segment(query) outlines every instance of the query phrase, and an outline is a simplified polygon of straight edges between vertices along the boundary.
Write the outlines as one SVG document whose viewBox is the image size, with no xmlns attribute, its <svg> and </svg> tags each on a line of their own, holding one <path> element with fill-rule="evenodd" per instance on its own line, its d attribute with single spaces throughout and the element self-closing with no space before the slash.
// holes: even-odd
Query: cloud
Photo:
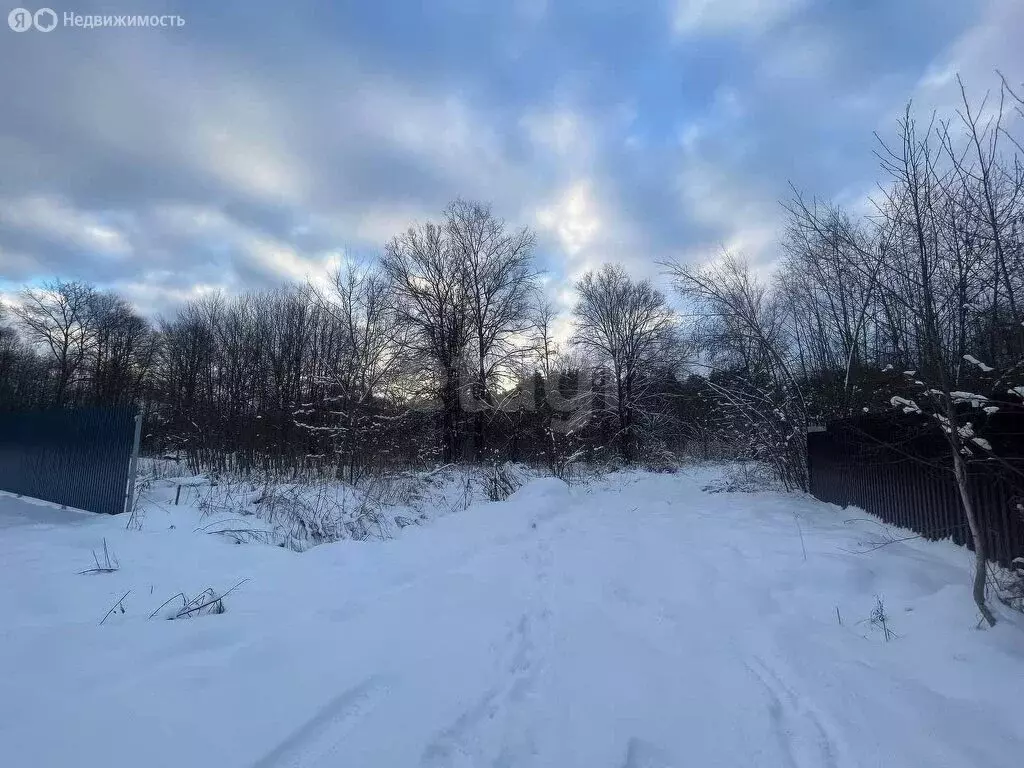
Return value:
<svg viewBox="0 0 1024 768">
<path fill-rule="evenodd" d="M 32 196 L 19 199 L 0 200 L 0 222 L 7 228 L 23 231 L 41 238 L 64 243 L 73 247 L 107 256 L 120 257 L 130 253 L 130 246 L 125 235 L 113 226 L 102 221 L 102 216 L 77 210 L 59 198 L 43 196 Z"/>
<path fill-rule="evenodd" d="M 513 226 L 534 226 L 551 293 L 570 305 L 572 280 L 604 261 L 619 261 L 637 276 L 657 277 L 659 259 L 708 257 L 724 245 L 771 264 L 790 182 L 817 196 L 858 198 L 877 176 L 872 131 L 880 130 L 911 94 L 925 103 L 945 100 L 952 72 L 960 70 L 986 88 L 997 65 L 1011 75 L 1024 64 L 1012 33 L 1022 24 L 1017 0 L 955 3 L 917 0 L 866 10 L 862 4 L 777 0 L 611 2 L 587 0 L 412 4 L 399 13 L 381 3 L 322 4 L 296 0 L 287 13 L 263 1 L 210 4 L 182 0 L 186 26 L 178 30 L 57 30 L 49 35 L 10 35 L 0 47 L 0 84 L 5 100 L 0 139 L 0 289 L 60 275 L 124 289 L 145 311 L 160 312 L 212 290 L 240 291 L 321 274 L 342 255 L 369 255 L 410 224 L 434 217 L 456 196 L 486 200 Z M 144 0 L 139 14 L 160 2 Z"/>
<path fill-rule="evenodd" d="M 244 225 L 217 209 L 185 205 L 160 207 L 150 211 L 148 219 L 149 229 L 157 234 L 157 239 L 175 239 L 185 247 L 198 248 L 211 245 L 213 251 L 236 257 L 236 262 L 242 266 L 242 270 L 260 274 L 270 282 L 287 280 L 302 282 L 308 277 L 319 277 L 337 263 L 337 251 L 304 253 L 288 242 Z"/>
<path fill-rule="evenodd" d="M 954 107 L 960 103 L 960 93 L 956 78 L 959 74 L 969 89 L 989 89 L 992 85 L 994 72 L 999 69 L 1010 81 L 1011 85 L 1019 85 L 1024 78 L 1024 48 L 1021 44 L 1021 31 L 1024 27 L 1024 5 L 1017 0 L 985 0 L 977 22 L 966 29 L 944 50 L 930 62 L 917 83 L 916 96 L 927 103 L 948 108 Z"/>
<path fill-rule="evenodd" d="M 776 201 L 743 177 L 731 173 L 721 166 L 691 156 L 679 177 L 679 191 L 681 208 L 690 212 L 694 221 L 704 225 L 710 233 L 707 239 L 690 249 L 690 254 L 699 260 L 713 256 L 720 249 L 742 254 L 755 263 L 774 257 L 774 247 L 780 233 L 781 209 Z"/>
<path fill-rule="evenodd" d="M 592 139 L 580 116 L 565 107 L 548 111 L 532 112 L 524 116 L 520 121 L 530 140 L 535 146 L 563 159 L 589 159 L 593 150 Z"/>
<path fill-rule="evenodd" d="M 687 36 L 734 32 L 762 33 L 794 14 L 807 0 L 731 0 L 725 3 L 718 0 L 678 0 L 673 10 L 673 26 L 677 34 Z"/>
<path fill-rule="evenodd" d="M 602 222 L 592 192 L 592 183 L 588 180 L 580 180 L 560 192 L 550 204 L 537 211 L 536 218 L 538 225 L 542 230 L 552 232 L 570 262 L 581 262 L 584 271 L 596 265 L 579 258 L 590 250 L 602 233 Z"/>
</svg>

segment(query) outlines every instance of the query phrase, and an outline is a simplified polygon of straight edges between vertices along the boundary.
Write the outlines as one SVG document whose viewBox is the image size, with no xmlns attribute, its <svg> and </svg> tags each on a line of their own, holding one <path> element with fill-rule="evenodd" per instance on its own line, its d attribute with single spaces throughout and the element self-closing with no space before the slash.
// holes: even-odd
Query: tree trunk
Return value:
<svg viewBox="0 0 1024 768">
<path fill-rule="evenodd" d="M 633 458 L 632 453 L 632 447 L 630 444 L 630 432 L 624 386 L 620 375 L 616 373 L 616 408 L 618 417 L 620 454 L 624 462 L 628 464 L 632 463 Z"/>
<path fill-rule="evenodd" d="M 486 447 L 485 419 L 486 415 L 481 407 L 475 414 L 475 457 L 478 462 L 483 461 L 485 457 Z M 476 387 L 476 393 L 479 407 L 488 402 L 486 384 L 486 375 L 483 358 L 480 358 Z"/>
<path fill-rule="evenodd" d="M 987 566 L 986 548 L 984 538 L 979 526 L 969 491 L 966 463 L 959 452 L 958 447 L 954 445 L 954 471 L 961 500 L 967 519 L 973 542 L 975 557 L 975 570 L 973 584 L 973 598 L 985 621 L 991 626 L 995 626 L 996 620 L 986 603 L 985 593 Z"/>
<path fill-rule="evenodd" d="M 458 425 L 460 412 L 458 371 L 449 369 L 447 373 L 446 381 L 442 384 L 442 456 L 444 463 L 455 462 L 458 454 Z"/>
</svg>

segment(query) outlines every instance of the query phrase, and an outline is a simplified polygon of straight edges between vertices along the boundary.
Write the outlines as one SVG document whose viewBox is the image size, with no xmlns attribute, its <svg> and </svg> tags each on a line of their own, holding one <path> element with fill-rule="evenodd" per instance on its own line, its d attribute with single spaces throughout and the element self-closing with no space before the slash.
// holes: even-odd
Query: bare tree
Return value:
<svg viewBox="0 0 1024 768">
<path fill-rule="evenodd" d="M 664 296 L 646 280 L 634 282 L 621 267 L 606 264 L 599 270 L 586 273 L 575 285 L 580 297 L 573 313 L 575 322 L 573 342 L 600 364 L 609 366 L 613 390 L 604 406 L 615 414 L 617 429 L 613 438 L 625 461 L 636 459 L 638 443 L 652 390 L 653 381 L 645 376 L 646 370 L 655 368 L 660 362 L 671 367 L 680 360 L 680 346 L 676 331 L 676 319 Z"/>
<path fill-rule="evenodd" d="M 538 294 L 536 302 L 531 310 L 531 323 L 533 330 L 533 343 L 541 371 L 545 378 L 549 378 L 553 371 L 559 352 L 559 347 L 555 337 L 555 323 L 558 315 L 554 303 Z"/>
<path fill-rule="evenodd" d="M 986 602 L 987 539 L 978 519 L 968 481 L 968 461 L 976 449 L 990 445 L 977 434 L 969 413 L 960 406 L 967 398 L 959 383 L 968 346 L 969 314 L 980 298 L 978 291 L 990 291 L 998 307 L 1001 283 L 1007 309 L 1015 320 L 1020 320 L 1014 299 L 1013 282 L 1003 268 L 1007 259 L 1002 235 L 1008 228 L 1004 218 L 995 213 L 996 190 L 992 189 L 995 157 L 982 151 L 976 123 L 965 97 L 964 118 L 970 144 L 977 152 L 977 164 L 969 164 L 954 147 L 945 127 L 940 133 L 933 122 L 920 134 L 909 105 L 900 123 L 898 145 L 881 145 L 882 166 L 894 183 L 886 190 L 882 208 L 885 225 L 901 233 L 900 258 L 892 260 L 883 288 L 915 323 L 919 366 L 908 375 L 924 396 L 919 401 L 894 394 L 892 404 L 908 412 L 925 413 L 940 427 L 948 443 L 952 469 L 975 552 L 974 600 L 985 621 L 992 625 L 996 621 Z M 990 236 L 986 245 L 975 241 L 981 233 L 974 224 L 981 223 Z M 988 288 L 977 279 L 987 273 L 993 277 Z M 942 164 L 944 148 L 949 164 Z M 987 260 L 993 269 L 982 267 Z"/>
<path fill-rule="evenodd" d="M 825 376 L 839 363 L 828 350 L 853 349 L 859 363 L 857 395 L 865 410 L 891 407 L 921 417 L 940 431 L 948 447 L 944 467 L 954 480 L 975 555 L 973 598 L 985 622 L 996 621 L 986 602 L 987 536 L 971 493 L 970 466 L 1003 466 L 1006 478 L 1021 478 L 1021 472 L 999 455 L 984 432 L 993 415 L 1021 409 L 1024 392 L 1024 317 L 1020 303 L 1024 267 L 1021 228 L 1024 217 L 1024 173 L 1019 157 L 1020 146 L 1002 117 L 1009 92 L 1004 82 L 997 104 L 972 105 L 961 83 L 962 104 L 955 121 L 932 119 L 920 126 L 909 104 L 900 121 L 895 142 L 881 143 L 878 154 L 886 178 L 874 213 L 861 226 L 845 224 L 834 209 L 819 210 L 798 199 L 788 207 L 793 219 L 789 239 L 790 258 L 783 275 L 794 325 L 802 336 L 796 348 L 815 359 L 806 373 Z M 855 389 L 849 361 L 846 376 L 851 401 Z"/>
<path fill-rule="evenodd" d="M 807 480 L 804 456 L 807 421 L 807 407 L 787 322 L 786 306 L 782 295 L 753 275 L 747 262 L 731 254 L 723 254 L 719 260 L 704 266 L 693 266 L 672 262 L 664 264 L 682 297 L 694 307 L 691 341 L 703 354 L 710 369 L 720 375 L 708 378 L 709 385 L 718 397 L 718 405 L 732 414 L 733 429 L 743 431 L 751 437 L 750 444 L 758 457 L 771 463 L 780 479 L 788 486 L 806 490 Z"/>
<path fill-rule="evenodd" d="M 331 436 L 346 476 L 354 480 L 368 457 L 368 450 L 377 439 L 380 412 L 374 400 L 393 394 L 396 381 L 403 368 L 408 341 L 405 335 L 406 328 L 398 320 L 395 298 L 385 274 L 375 267 L 362 268 L 352 262 L 331 274 L 329 289 L 316 291 L 316 301 L 330 329 L 333 350 L 320 381 L 326 393 L 321 401 L 304 404 L 297 414 L 300 426 Z"/>
<path fill-rule="evenodd" d="M 525 342 L 524 335 L 530 328 L 531 300 L 535 290 L 536 273 L 533 262 L 534 234 L 527 228 L 510 231 L 503 220 L 495 217 L 488 205 L 456 199 L 445 212 L 445 229 L 455 256 L 465 270 L 466 302 L 471 333 L 474 381 L 472 386 L 475 428 L 475 451 L 478 458 L 483 457 L 486 447 L 486 427 L 494 404 L 492 387 L 501 376 L 508 373 Z"/>
<path fill-rule="evenodd" d="M 149 373 L 157 349 L 157 339 L 148 322 L 138 315 L 124 299 L 110 292 L 95 292 L 92 298 L 90 311 L 93 340 L 88 351 L 86 363 L 88 370 L 90 397 L 94 403 L 108 405 L 133 403 L 139 401 L 145 379 Z"/>
<path fill-rule="evenodd" d="M 28 341 L 46 350 L 55 368 L 56 379 L 54 397 L 55 405 L 64 405 L 69 397 L 69 391 L 82 371 L 83 363 L 94 341 L 93 314 L 95 290 L 90 284 L 72 281 L 56 280 L 45 284 L 40 288 L 25 288 L 20 295 L 20 302 L 13 309 L 23 335 Z"/>
<path fill-rule="evenodd" d="M 445 461 L 455 460 L 459 447 L 460 397 L 460 375 L 467 348 L 473 333 L 467 272 L 460 251 L 452 245 L 447 229 L 432 222 L 412 227 L 388 243 L 382 258 L 382 268 L 390 281 L 396 296 L 397 317 L 409 330 L 410 351 L 419 364 L 424 380 L 429 383 L 430 393 L 439 400 L 441 413 L 442 454 Z"/>
<path fill-rule="evenodd" d="M 46 400 L 49 393 L 44 387 L 46 380 L 46 370 L 37 356 L 23 343 L 15 329 L 6 323 L 7 309 L 0 303 L 0 408 L 17 408 L 37 405 Z"/>
</svg>

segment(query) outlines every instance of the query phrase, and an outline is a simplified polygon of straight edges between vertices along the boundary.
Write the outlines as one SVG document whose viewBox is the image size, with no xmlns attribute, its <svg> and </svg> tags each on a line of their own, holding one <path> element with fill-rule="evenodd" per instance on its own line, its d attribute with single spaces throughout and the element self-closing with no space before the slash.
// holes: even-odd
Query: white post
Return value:
<svg viewBox="0 0 1024 768">
<path fill-rule="evenodd" d="M 137 464 L 141 438 L 142 416 L 139 412 L 135 417 L 135 423 L 133 447 L 129 470 L 129 481 L 125 506 L 125 512 L 130 514 L 133 510 L 137 470 Z"/>
</svg>

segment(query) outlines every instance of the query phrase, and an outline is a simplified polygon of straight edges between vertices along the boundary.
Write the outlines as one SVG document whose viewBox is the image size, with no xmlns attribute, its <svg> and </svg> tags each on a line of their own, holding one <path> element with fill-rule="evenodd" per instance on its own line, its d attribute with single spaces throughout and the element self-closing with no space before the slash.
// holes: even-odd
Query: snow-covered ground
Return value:
<svg viewBox="0 0 1024 768">
<path fill-rule="evenodd" d="M 1019 766 L 1024 758 L 1024 622 L 1008 612 L 993 630 L 978 630 L 968 594 L 969 554 L 951 545 L 907 540 L 869 551 L 887 532 L 864 515 L 797 496 L 771 493 L 704 493 L 715 469 L 694 469 L 671 476 L 623 472 L 572 490 L 554 478 L 533 480 L 506 502 L 476 503 L 395 531 L 394 541 L 344 541 L 299 552 L 195 531 L 211 520 L 187 500 L 179 507 L 165 503 L 171 486 L 156 484 L 140 530 L 126 530 L 125 522 L 0 496 L 0 763 L 11 766 L 146 767 L 427 766 L 680 767 Z M 209 587 L 218 594 L 244 580 L 224 601 L 225 613 L 166 620 Z M 104 539 L 117 571 L 82 574 L 103 556 Z M 891 639 L 870 619 L 881 597 Z"/>
</svg>

